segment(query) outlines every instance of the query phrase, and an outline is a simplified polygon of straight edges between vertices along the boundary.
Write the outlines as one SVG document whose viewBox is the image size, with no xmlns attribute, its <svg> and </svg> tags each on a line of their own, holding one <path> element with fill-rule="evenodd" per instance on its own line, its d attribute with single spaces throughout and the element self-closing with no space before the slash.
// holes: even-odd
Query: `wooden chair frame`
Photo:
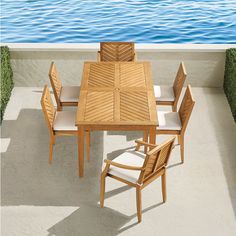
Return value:
<svg viewBox="0 0 236 236">
<path fill-rule="evenodd" d="M 173 89 L 175 97 L 175 100 L 173 101 L 156 101 L 156 104 L 159 105 L 168 105 L 172 106 L 172 111 L 175 112 L 177 111 L 177 106 L 181 93 L 184 83 L 186 79 L 187 75 L 185 67 L 184 62 L 181 62 L 179 66 L 178 71 L 176 75 L 176 77 L 173 84 Z"/>
<path fill-rule="evenodd" d="M 45 85 L 44 88 L 42 95 L 41 102 L 41 104 L 45 119 L 48 127 L 50 139 L 49 146 L 49 164 L 53 163 L 52 162 L 53 156 L 53 147 L 55 143 L 55 140 L 57 136 L 78 136 L 79 139 L 78 131 L 77 130 L 73 130 L 69 131 L 68 130 L 62 131 L 57 131 L 53 129 L 53 125 L 56 113 L 57 112 L 53 105 L 48 87 L 49 86 Z M 86 131 L 86 144 L 87 142 L 86 149 L 87 158 L 89 161 L 90 151 L 90 132 L 88 131 Z"/>
<path fill-rule="evenodd" d="M 51 62 L 51 64 L 49 72 L 49 77 L 50 81 L 53 91 L 57 105 L 57 110 L 60 111 L 63 109 L 63 106 L 77 106 L 78 104 L 78 102 L 62 102 L 60 99 L 62 87 L 63 87 L 57 71 L 56 66 L 54 62 Z"/>
<path fill-rule="evenodd" d="M 101 42 L 100 45 L 100 49 L 97 54 L 97 61 L 128 61 L 135 61 L 137 60 L 133 42 Z M 122 46 L 120 45 L 125 45 L 130 46 L 131 53 L 132 55 L 130 60 L 120 60 L 119 50 L 119 46 Z M 105 55 L 103 54 L 103 50 L 104 46 L 109 45 L 115 46 L 116 50 L 115 56 L 114 54 L 113 57 L 117 58 L 114 60 L 107 60 L 105 59 Z"/>
<path fill-rule="evenodd" d="M 181 130 L 156 130 L 157 134 L 162 135 L 177 135 L 178 137 L 178 142 L 180 146 L 181 160 L 182 163 L 184 163 L 184 135 L 190 118 L 195 102 L 192 94 L 191 87 L 192 86 L 188 85 L 183 99 L 180 107 L 178 112 L 181 120 L 182 126 Z M 146 133 L 144 136 L 143 140 L 146 141 L 147 141 L 148 134 Z"/>
<path fill-rule="evenodd" d="M 106 177 L 110 177 L 117 180 L 122 182 L 128 185 L 136 188 L 136 194 L 137 210 L 138 222 L 141 222 L 142 218 L 141 190 L 151 183 L 156 179 L 161 176 L 162 178 L 162 190 L 163 202 L 166 202 L 167 197 L 166 194 L 166 168 L 175 140 L 175 136 L 169 139 L 165 142 L 159 145 L 150 144 L 142 141 L 136 140 L 137 145 L 135 150 L 139 150 L 140 146 L 143 146 L 150 149 L 146 154 L 146 158 L 142 167 L 133 166 L 120 164 L 110 160 L 105 160 L 106 165 L 101 175 L 100 188 L 100 206 L 104 208 L 105 185 L 105 181 Z M 137 183 L 130 182 L 122 178 L 113 175 L 109 173 L 110 166 L 115 166 L 119 168 L 130 170 L 139 170 L 140 174 Z"/>
</svg>

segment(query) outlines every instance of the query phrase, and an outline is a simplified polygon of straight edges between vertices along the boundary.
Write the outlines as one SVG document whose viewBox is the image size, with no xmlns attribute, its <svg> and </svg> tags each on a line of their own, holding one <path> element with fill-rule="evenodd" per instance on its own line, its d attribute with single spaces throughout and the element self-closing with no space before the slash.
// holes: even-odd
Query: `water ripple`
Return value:
<svg viewBox="0 0 236 236">
<path fill-rule="evenodd" d="M 139 43 L 236 43 L 236 7 L 235 0 L 216 1 L 208 0 L 185 0 L 181 1 L 173 0 L 90 0 L 55 0 L 51 1 L 47 0 L 1 0 L 1 42 L 29 42 L 70 43 L 88 43 L 104 41 L 133 41 Z"/>
</svg>

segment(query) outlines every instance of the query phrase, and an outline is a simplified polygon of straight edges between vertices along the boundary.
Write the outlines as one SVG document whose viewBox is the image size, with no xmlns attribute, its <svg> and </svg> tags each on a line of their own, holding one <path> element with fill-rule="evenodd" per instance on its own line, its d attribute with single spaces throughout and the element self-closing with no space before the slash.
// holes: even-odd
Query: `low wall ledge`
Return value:
<svg viewBox="0 0 236 236">
<path fill-rule="evenodd" d="M 236 44 L 140 44 L 135 44 L 137 52 L 225 52 L 226 49 L 231 48 L 236 48 Z M 69 52 L 67 51 L 82 52 L 94 52 L 98 51 L 99 47 L 99 43 L 80 44 L 76 44 L 64 43 L 63 44 L 57 43 L 1 43 L 1 47 L 5 45 L 9 47 L 11 51 L 31 51 L 35 52 L 46 51 L 62 51 Z"/>
</svg>

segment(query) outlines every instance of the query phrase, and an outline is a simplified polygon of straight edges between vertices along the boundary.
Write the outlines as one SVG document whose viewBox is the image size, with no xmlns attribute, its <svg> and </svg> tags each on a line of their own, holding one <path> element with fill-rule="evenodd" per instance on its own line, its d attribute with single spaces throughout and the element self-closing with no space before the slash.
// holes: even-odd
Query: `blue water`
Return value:
<svg viewBox="0 0 236 236">
<path fill-rule="evenodd" d="M 236 43 L 236 0 L 185 0 L 181 1 L 173 0 L 1 0 L 1 42 L 56 43 L 90 43 L 104 41 L 132 41 L 138 43 L 210 43 Z"/>
</svg>

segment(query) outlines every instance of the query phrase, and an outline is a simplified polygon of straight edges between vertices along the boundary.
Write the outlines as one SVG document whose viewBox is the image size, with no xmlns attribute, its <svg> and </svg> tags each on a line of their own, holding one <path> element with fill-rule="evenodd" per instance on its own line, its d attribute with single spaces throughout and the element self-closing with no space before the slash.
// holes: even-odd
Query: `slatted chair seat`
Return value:
<svg viewBox="0 0 236 236">
<path fill-rule="evenodd" d="M 130 165 L 138 167 L 142 167 L 145 160 L 145 154 L 141 152 L 133 150 L 131 150 L 125 152 L 114 159 L 111 161 L 121 164 L 126 165 Z M 116 176 L 131 182 L 136 184 L 140 175 L 140 170 L 132 170 L 122 169 L 115 166 L 111 166 L 108 173 L 114 176 Z"/>
<path fill-rule="evenodd" d="M 178 69 L 176 76 L 176 77 L 172 86 L 160 86 L 154 85 L 154 88 L 156 100 L 156 104 L 159 105 L 165 105 L 172 106 L 172 111 L 175 112 L 177 111 L 178 100 L 179 100 L 184 83 L 187 75 L 185 67 L 183 62 L 181 62 Z"/>
<path fill-rule="evenodd" d="M 76 112 L 74 111 L 57 111 L 55 117 L 53 127 L 54 130 L 57 131 L 77 131 L 77 127 L 75 126 Z"/>
<path fill-rule="evenodd" d="M 137 145 L 135 150 L 126 151 L 122 154 L 113 160 L 105 160 L 106 165 L 101 175 L 100 190 L 100 206 L 104 208 L 105 183 L 106 177 L 110 177 L 117 180 L 136 188 L 136 194 L 137 212 L 138 220 L 140 223 L 142 218 L 141 195 L 141 190 L 151 183 L 159 177 L 161 177 L 163 202 L 167 201 L 166 200 L 166 167 L 168 163 L 175 139 L 175 137 L 171 137 L 171 138 L 159 145 L 150 144 L 137 140 L 136 141 Z M 146 150 L 149 149 L 148 152 L 144 153 L 140 152 L 139 150 L 141 146 L 144 146 Z"/>
<path fill-rule="evenodd" d="M 175 98 L 174 92 L 172 87 L 166 86 L 162 86 L 154 85 L 154 91 L 155 97 L 157 101 L 167 101 L 172 102 L 176 99 Z"/>
<path fill-rule="evenodd" d="M 158 125 L 157 130 L 181 130 L 182 126 L 181 121 L 179 115 L 179 113 L 177 112 L 161 111 L 157 111 L 158 120 L 159 126 Z"/>
<path fill-rule="evenodd" d="M 72 102 L 74 103 L 78 103 L 79 99 L 80 90 L 80 86 L 63 86 L 61 90 L 60 99 L 62 103 L 68 103 Z"/>
</svg>

